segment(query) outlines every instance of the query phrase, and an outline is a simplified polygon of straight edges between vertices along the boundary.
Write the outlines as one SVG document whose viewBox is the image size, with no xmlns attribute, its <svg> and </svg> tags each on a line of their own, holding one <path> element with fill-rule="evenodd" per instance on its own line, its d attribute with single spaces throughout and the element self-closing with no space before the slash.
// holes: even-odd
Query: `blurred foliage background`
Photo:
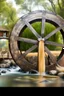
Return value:
<svg viewBox="0 0 64 96">
<path fill-rule="evenodd" d="M 64 0 L 4 0 L 0 0 L 0 26 L 7 28 L 11 34 L 13 28 L 15 24 L 19 18 L 20 17 L 23 15 L 35 10 L 45 10 L 54 12 L 56 15 L 60 15 L 63 19 L 64 17 Z M 50 40 L 61 43 L 63 42 L 62 37 L 62 36 L 59 31 L 58 33 L 54 35 L 54 36 L 50 38 Z M 55 29 L 55 27 L 48 23 L 46 23 L 45 32 L 45 36 L 50 32 Z M 37 39 L 33 36 L 28 28 L 26 28 L 23 33 L 22 36 L 25 37 Z M 36 29 L 39 34 L 41 33 L 39 33 L 41 30 L 41 22 L 37 22 L 31 25 Z M 25 50 L 29 47 L 32 46 L 28 44 L 28 46 L 26 43 L 26 47 L 24 43 L 23 43 L 24 42 L 20 43 L 20 49 Z M 47 46 L 52 50 L 58 49 L 56 50 L 62 49 L 60 48 L 53 47 L 51 46 Z M 0 47 L 2 46 L 1 41 L 0 43 Z M 15 3 L 16 7 L 14 7 L 14 5 Z M 13 4 L 12 1 L 14 2 Z M 4 46 L 4 43 L 3 44 Z"/>
</svg>

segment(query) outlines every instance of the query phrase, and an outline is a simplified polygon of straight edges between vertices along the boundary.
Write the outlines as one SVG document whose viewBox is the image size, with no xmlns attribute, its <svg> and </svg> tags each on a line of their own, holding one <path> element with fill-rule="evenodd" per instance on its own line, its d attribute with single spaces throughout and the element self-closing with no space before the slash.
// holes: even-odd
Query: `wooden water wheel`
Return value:
<svg viewBox="0 0 64 96">
<path fill-rule="evenodd" d="M 45 61 L 45 51 L 49 56 L 50 58 L 53 63 L 54 64 L 58 64 L 58 60 L 51 52 L 48 46 L 50 45 L 56 47 L 61 47 L 61 52 L 58 57 L 60 57 L 60 56 L 62 52 L 63 54 L 62 49 L 64 46 L 63 42 L 64 38 L 64 30 L 63 32 L 64 24 L 64 20 L 60 17 L 54 14 L 54 13 L 43 11 L 36 11 L 29 13 L 30 14 L 24 16 L 19 19 L 14 27 L 10 36 L 10 48 L 11 54 L 13 58 L 17 65 L 18 64 L 24 71 L 28 71 L 32 69 L 37 69 L 37 65 L 38 67 L 39 72 L 44 72 L 46 68 Z M 38 61 L 36 65 L 32 64 L 31 62 L 26 59 L 26 55 L 34 50 L 37 49 L 38 55 Z M 53 38 L 53 36 L 55 37 L 58 32 L 61 34 L 62 43 L 55 42 L 48 38 Z M 45 28 L 47 24 L 51 24 L 49 25 L 54 26 L 53 30 L 51 32 L 50 27 L 49 29 L 48 27 L 46 31 Z M 30 47 L 31 48 L 27 48 L 26 50 L 23 50 L 23 47 L 26 47 L 26 42 L 28 45 L 31 44 Z M 39 34 L 37 31 L 39 31 L 35 29 L 34 25 L 36 22 L 37 29 L 40 28 Z M 26 31 L 24 30 L 27 30 L 26 35 L 25 37 L 23 33 Z M 46 36 L 45 32 L 47 32 L 48 29 L 50 31 Z M 29 37 L 29 30 L 31 33 L 31 37 Z M 37 23 L 39 23 L 39 27 L 38 25 Z M 22 45 L 24 42 L 24 46 Z M 21 49 L 20 47 L 21 44 Z"/>
</svg>

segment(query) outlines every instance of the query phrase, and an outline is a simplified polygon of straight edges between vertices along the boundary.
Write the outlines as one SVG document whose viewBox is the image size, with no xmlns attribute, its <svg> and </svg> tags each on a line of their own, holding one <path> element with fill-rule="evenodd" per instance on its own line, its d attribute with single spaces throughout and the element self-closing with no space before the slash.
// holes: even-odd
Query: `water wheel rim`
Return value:
<svg viewBox="0 0 64 96">
<path fill-rule="evenodd" d="M 10 36 L 10 51 L 12 56 L 14 60 L 22 69 L 27 71 L 33 69 L 31 68 L 36 69 L 37 68 L 37 64 L 36 66 L 29 64 L 31 63 L 27 64 L 22 64 L 22 60 L 21 60 L 22 58 L 25 62 L 25 60 L 24 56 L 21 56 L 21 59 L 19 60 L 16 58 L 19 57 L 21 54 L 19 51 L 17 43 L 17 40 L 14 39 L 19 36 L 20 32 L 25 26 L 26 25 L 24 21 L 24 20 L 30 22 L 33 22 L 37 20 L 42 20 L 42 15 L 44 19 L 45 18 L 48 23 L 49 22 L 58 27 L 59 25 L 60 28 L 59 29 L 64 39 L 63 29 L 62 31 L 63 26 L 62 28 L 60 27 L 64 25 L 63 19 L 59 17 L 52 13 L 48 13 L 43 11 L 35 11 L 37 12 L 32 12 L 29 14 L 20 18 L 14 27 Z M 35 37 L 36 35 L 37 39 L 42 37 L 38 34 L 35 35 L 34 33 Z M 37 41 L 33 41 L 35 42 L 36 45 L 37 43 Z M 34 47 L 36 48 L 38 46 L 35 45 Z M 29 27 L 29 22 L 28 24 Z M 16 51 L 17 49 L 17 53 Z M 26 63 L 28 63 L 27 61 Z M 45 17 L 44 16 L 45 14 Z M 14 55 L 15 54 L 17 55 Z"/>
</svg>

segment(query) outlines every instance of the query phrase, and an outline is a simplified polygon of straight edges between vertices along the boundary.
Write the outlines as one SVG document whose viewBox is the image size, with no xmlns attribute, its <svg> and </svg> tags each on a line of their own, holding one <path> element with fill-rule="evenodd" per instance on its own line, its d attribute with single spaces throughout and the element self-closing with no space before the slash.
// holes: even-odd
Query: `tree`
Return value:
<svg viewBox="0 0 64 96">
<path fill-rule="evenodd" d="M 12 7 L 12 4 L 7 3 L 6 0 L 0 0 L 0 26 L 6 26 L 9 30 L 10 31 L 11 31 L 14 25 L 17 20 L 17 14 L 16 9 Z"/>
<path fill-rule="evenodd" d="M 62 17 L 64 18 L 64 0 L 15 0 L 16 2 L 16 4 L 20 5 L 21 9 L 25 10 L 25 12 L 31 12 L 33 8 L 33 7 L 37 6 L 38 8 L 38 5 L 42 6 L 45 10 L 49 10 L 54 12 L 54 13 L 58 14 Z"/>
<path fill-rule="evenodd" d="M 58 14 L 62 17 L 64 18 L 64 0 L 49 0 L 49 1 L 51 5 L 49 9 L 50 10 L 56 13 L 57 14 Z"/>
<path fill-rule="evenodd" d="M 20 10 L 22 10 L 22 12 L 26 12 L 25 13 L 33 11 L 33 10 L 36 6 L 39 11 L 39 6 L 41 6 L 43 10 L 44 7 L 46 9 L 45 5 L 46 6 L 48 6 L 48 2 L 45 1 L 47 0 L 15 0 L 16 4 L 20 5 Z"/>
</svg>

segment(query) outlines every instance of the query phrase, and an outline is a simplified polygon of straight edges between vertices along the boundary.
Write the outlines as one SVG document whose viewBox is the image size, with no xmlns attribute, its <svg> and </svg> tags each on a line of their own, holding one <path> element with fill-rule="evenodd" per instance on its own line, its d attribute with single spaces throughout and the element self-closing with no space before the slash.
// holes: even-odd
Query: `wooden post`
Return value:
<svg viewBox="0 0 64 96">
<path fill-rule="evenodd" d="M 45 57 L 44 46 L 44 42 L 45 41 L 41 40 L 39 42 L 38 55 L 38 70 L 41 75 L 43 72 L 45 72 Z"/>
</svg>

